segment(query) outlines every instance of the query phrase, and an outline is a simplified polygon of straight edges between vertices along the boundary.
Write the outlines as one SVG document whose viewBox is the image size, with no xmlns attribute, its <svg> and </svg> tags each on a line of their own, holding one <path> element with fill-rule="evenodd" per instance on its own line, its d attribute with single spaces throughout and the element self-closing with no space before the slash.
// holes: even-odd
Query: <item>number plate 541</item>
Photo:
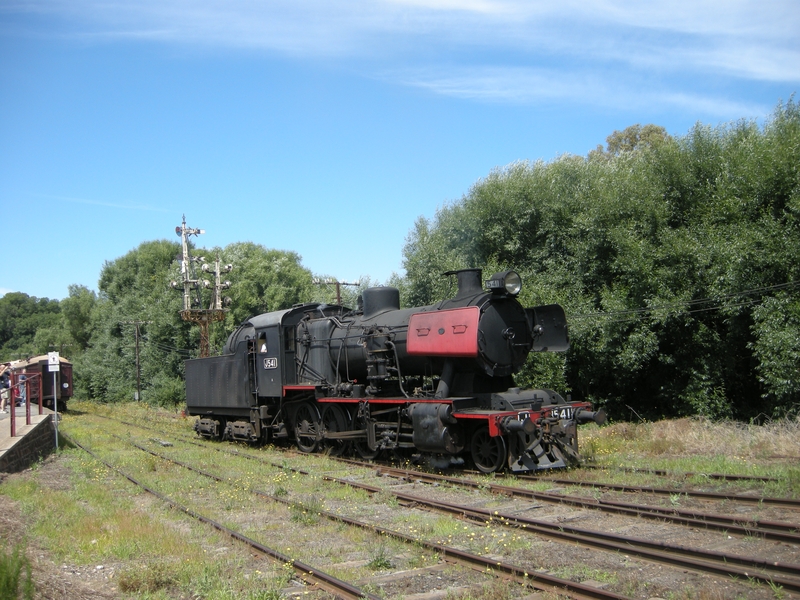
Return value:
<svg viewBox="0 0 800 600">
<path fill-rule="evenodd" d="M 550 414 L 551 418 L 556 418 L 564 420 L 569 420 L 573 418 L 573 407 L 570 406 L 557 408 L 552 409 Z"/>
</svg>

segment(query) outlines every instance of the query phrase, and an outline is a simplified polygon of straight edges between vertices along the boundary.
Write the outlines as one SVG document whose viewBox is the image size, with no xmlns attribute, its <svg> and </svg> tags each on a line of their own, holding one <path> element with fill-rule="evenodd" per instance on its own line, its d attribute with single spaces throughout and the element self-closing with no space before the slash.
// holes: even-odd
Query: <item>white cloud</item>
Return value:
<svg viewBox="0 0 800 600">
<path fill-rule="evenodd" d="M 526 103 L 532 101 L 542 101 L 568 97 L 578 97 L 603 84 L 591 76 L 584 80 L 555 70 L 528 68 L 481 67 L 479 68 L 449 68 L 444 70 L 428 69 L 386 75 L 387 80 L 396 78 L 403 84 L 430 90 L 438 94 L 491 101 Z"/>
<path fill-rule="evenodd" d="M 587 88 L 586 73 L 596 80 L 615 70 L 640 76 L 690 74 L 694 76 L 785 83 L 800 82 L 800 46 L 796 40 L 800 25 L 800 4 L 793 0 L 774 0 L 766 5 L 758 0 L 674 0 L 670 2 L 642 2 L 638 0 L 563 0 L 559 3 L 530 0 L 358 0 L 311 0 L 287 2 L 272 0 L 32 0 L 28 3 L 5 6 L 6 13 L 16 10 L 63 15 L 72 34 L 109 40 L 119 37 L 213 47 L 231 47 L 303 57 L 347 60 L 366 74 L 400 72 L 400 80 L 435 92 L 486 100 L 500 98 L 540 98 Z M 403 71 L 443 70 L 445 63 L 457 63 L 456 73 L 448 77 L 402 76 Z M 521 82 L 512 82 L 516 68 L 525 76 Z M 499 63 L 501 70 L 485 67 Z M 476 75 L 458 74 L 472 70 Z"/>
<path fill-rule="evenodd" d="M 638 97 L 639 102 L 650 106 L 663 107 L 664 109 L 677 108 L 692 114 L 702 114 L 718 116 L 723 119 L 741 118 L 745 115 L 755 118 L 766 117 L 774 110 L 774 104 L 765 105 L 728 99 L 722 96 L 704 95 L 698 93 L 678 92 L 671 92 L 665 91 L 655 94 L 643 94 Z"/>
<path fill-rule="evenodd" d="M 492 14 L 508 12 L 508 3 L 489 0 L 388 0 L 388 4 L 411 6 L 419 8 L 440 11 L 476 12 L 486 14 Z"/>
<path fill-rule="evenodd" d="M 611 109 L 638 110 L 645 108 L 664 111 L 676 108 L 698 114 L 712 115 L 725 119 L 732 115 L 750 115 L 763 116 L 769 113 L 772 107 L 731 100 L 718 96 L 676 91 L 667 88 L 639 87 L 624 81 L 601 77 L 591 72 L 567 72 L 543 69 L 494 67 L 483 67 L 478 69 L 466 68 L 441 70 L 427 69 L 386 75 L 387 80 L 397 79 L 405 85 L 427 89 L 437 94 L 500 103 L 536 104 L 556 102 L 581 104 L 590 103 L 597 107 Z"/>
</svg>

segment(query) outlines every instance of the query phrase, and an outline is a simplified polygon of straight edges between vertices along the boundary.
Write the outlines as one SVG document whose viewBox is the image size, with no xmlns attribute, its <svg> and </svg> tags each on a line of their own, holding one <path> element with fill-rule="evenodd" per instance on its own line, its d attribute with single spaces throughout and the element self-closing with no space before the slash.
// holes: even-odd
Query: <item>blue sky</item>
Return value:
<svg viewBox="0 0 800 600">
<path fill-rule="evenodd" d="M 535 1 L 499 0 L 270 1 L 244 0 L 1 0 L 0 13 L 0 242 L 6 267 L 0 276 L 0 294 L 17 290 L 37 297 L 64 298 L 73 282 L 96 290 L 101 267 L 149 240 L 172 239 L 184 213 L 189 226 L 207 230 L 196 242 L 208 248 L 245 240 L 298 253 L 311 272 L 348 281 L 368 276 L 379 283 L 402 271 L 402 247 L 416 219 L 458 199 L 491 170 L 519 160 L 552 160 L 565 153 L 585 155 L 612 132 L 636 123 L 655 123 L 680 136 L 698 122 L 715 125 L 742 119 L 762 120 L 800 88 L 800 4 L 796 0 L 643 2 L 628 0 Z"/>
</svg>

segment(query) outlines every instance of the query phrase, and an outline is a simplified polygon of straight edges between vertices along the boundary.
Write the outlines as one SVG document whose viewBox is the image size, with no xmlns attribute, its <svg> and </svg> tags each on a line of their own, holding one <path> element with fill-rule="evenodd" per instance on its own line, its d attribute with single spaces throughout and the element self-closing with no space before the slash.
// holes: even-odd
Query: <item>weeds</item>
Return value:
<svg viewBox="0 0 800 600">
<path fill-rule="evenodd" d="M 586 565 L 573 565 L 568 567 L 564 567 L 553 570 L 552 574 L 558 577 L 578 581 L 594 580 L 603 583 L 611 584 L 618 582 L 618 577 L 616 573 L 599 570 Z"/>
<path fill-rule="evenodd" d="M 381 543 L 373 549 L 369 563 L 367 565 L 370 569 L 375 570 L 388 569 L 392 568 L 392 565 L 389 552 L 385 544 Z"/>
<path fill-rule="evenodd" d="M 304 502 L 292 504 L 290 508 L 291 516 L 291 521 L 306 525 L 312 525 L 317 524 L 320 520 L 320 514 L 323 509 L 322 502 L 317 498 L 313 497 Z"/>
<path fill-rule="evenodd" d="M 247 600 L 282 600 L 285 596 L 278 590 L 260 590 L 258 591 L 252 592 L 246 596 Z"/>
<path fill-rule="evenodd" d="M 768 581 L 768 585 L 769 585 L 773 593 L 774 597 L 778 600 L 782 600 L 786 596 L 786 592 L 784 591 L 783 586 L 776 584 L 772 581 Z"/>
<path fill-rule="evenodd" d="M 377 501 L 393 508 L 399 507 L 399 501 L 396 496 L 396 495 L 388 491 L 381 491 L 374 495 L 374 496 Z"/>
<path fill-rule="evenodd" d="M 119 575 L 118 584 L 119 588 L 122 592 L 135 593 L 152 593 L 163 589 L 167 589 L 177 584 L 177 578 L 173 570 L 173 566 L 169 564 L 161 562 L 147 564 L 144 568 L 138 567 L 124 571 Z"/>
<path fill-rule="evenodd" d="M 654 422 L 631 423 L 621 422 L 601 427 L 591 424 L 581 428 L 579 449 L 584 459 L 602 465 L 667 469 L 669 471 L 703 473 L 724 473 L 775 477 L 778 481 L 767 485 L 763 492 L 773 495 L 800 496 L 800 470 L 792 463 L 777 463 L 771 459 L 787 460 L 800 454 L 800 419 L 778 421 L 761 425 L 724 421 L 716 422 L 703 418 L 695 417 Z"/>
<path fill-rule="evenodd" d="M 11 600 L 21 598 L 25 600 L 33 600 L 34 588 L 32 580 L 30 561 L 25 554 L 21 545 L 16 545 L 10 555 L 4 550 L 0 550 L 0 598 Z"/>
</svg>

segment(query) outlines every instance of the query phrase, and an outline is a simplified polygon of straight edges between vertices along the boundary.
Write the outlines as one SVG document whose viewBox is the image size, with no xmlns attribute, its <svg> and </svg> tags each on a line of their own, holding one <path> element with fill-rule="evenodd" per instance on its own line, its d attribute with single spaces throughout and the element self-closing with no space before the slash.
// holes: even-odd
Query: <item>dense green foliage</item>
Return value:
<svg viewBox="0 0 800 600">
<path fill-rule="evenodd" d="M 797 414 L 800 400 L 800 300 L 800 108 L 792 101 L 779 107 L 763 127 L 748 121 L 715 128 L 698 125 L 684 137 L 668 137 L 659 127 L 636 127 L 610 135 L 608 151 L 595 150 L 586 158 L 566 155 L 549 163 L 515 163 L 482 179 L 459 201 L 440 210 L 433 221 L 419 219 L 404 250 L 407 279 L 403 294 L 409 304 L 423 304 L 445 295 L 449 283 L 437 274 L 454 268 L 484 266 L 488 271 L 516 268 L 527 284 L 521 299 L 529 305 L 557 302 L 566 307 L 571 329 L 572 349 L 562 358 L 534 356 L 523 380 L 536 374 L 540 382 L 563 390 L 565 381 L 573 396 L 593 400 L 617 417 L 695 415 L 748 417 Z"/>
<path fill-rule="evenodd" d="M 7 360 L 13 358 L 21 358 L 32 355 L 37 354 L 37 347 L 34 342 L 37 331 L 55 326 L 60 323 L 61 306 L 58 300 L 38 299 L 19 292 L 13 292 L 4 295 L 0 300 L 0 354 Z"/>
<path fill-rule="evenodd" d="M 288 308 L 295 304 L 310 300 L 316 291 L 312 286 L 312 273 L 300 265 L 300 257 L 297 253 L 268 249 L 250 242 L 232 244 L 222 249 L 217 248 L 207 251 L 200 249 L 193 254 L 205 257 L 207 263 L 212 263 L 218 255 L 222 264 L 234 264 L 234 270 L 225 277 L 231 281 L 232 287 L 224 293 L 231 299 L 231 307 L 226 316 L 224 327 L 217 327 L 211 333 L 211 347 L 221 350 L 229 334 L 241 323 L 250 316 L 274 310 Z"/>
<path fill-rule="evenodd" d="M 744 418 L 775 417 L 800 413 L 800 107 L 792 100 L 779 106 L 765 125 L 744 121 L 718 127 L 696 126 L 685 136 L 671 138 L 661 126 L 636 125 L 610 135 L 606 143 L 584 157 L 566 155 L 550 162 L 519 162 L 497 170 L 475 184 L 464 197 L 439 211 L 433 220 L 418 219 L 404 249 L 405 278 L 394 276 L 390 284 L 400 287 L 404 306 L 426 305 L 454 294 L 453 278 L 442 277 L 443 271 L 481 266 L 486 274 L 510 268 L 520 271 L 525 285 L 520 299 L 528 306 L 558 302 L 567 309 L 572 346 L 568 353 L 535 355 L 516 379 L 520 386 L 549 387 L 606 407 L 614 419 L 691 415 Z M 97 294 L 82 286 L 70 286 L 69 296 L 60 302 L 13 293 L 0 297 L 0 358 L 6 360 L 57 349 L 74 360 L 78 394 L 111 402 L 131 398 L 136 388 L 136 341 L 138 329 L 142 399 L 166 405 L 183 399 L 183 359 L 198 355 L 198 328 L 181 320 L 182 294 L 168 287 L 169 280 L 179 280 L 179 244 L 161 240 L 147 243 L 102 267 Z M 297 255 L 246 242 L 215 249 L 193 248 L 193 256 L 235 265 L 229 278 L 231 307 L 224 321 L 211 327 L 212 354 L 220 351 L 228 334 L 248 316 L 311 300 L 331 301 L 334 291 L 314 280 Z M 346 304 L 354 304 L 355 289 L 343 289 Z M 207 307 L 210 299 L 206 290 L 198 306 Z"/>
</svg>

